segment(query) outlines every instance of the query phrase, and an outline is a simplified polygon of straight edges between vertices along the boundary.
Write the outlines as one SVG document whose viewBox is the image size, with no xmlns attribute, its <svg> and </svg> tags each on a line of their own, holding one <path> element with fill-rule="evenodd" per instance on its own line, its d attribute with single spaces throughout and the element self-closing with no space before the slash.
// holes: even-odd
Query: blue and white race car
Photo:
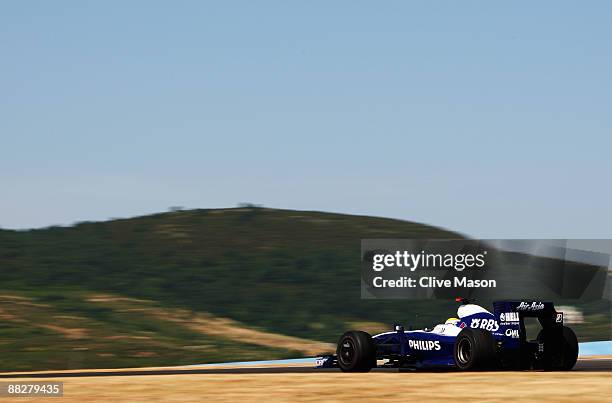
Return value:
<svg viewBox="0 0 612 403">
<path fill-rule="evenodd" d="M 338 367 L 345 372 L 366 372 L 378 366 L 378 361 L 382 360 L 380 367 L 437 368 L 455 368 L 460 370 L 509 369 L 571 370 L 577 361 L 578 345 L 575 333 L 563 324 L 563 312 L 557 312 L 552 302 L 506 300 L 494 302 L 493 313 L 465 298 L 457 298 L 457 302 L 461 302 L 457 312 L 457 318 L 449 318 L 445 323 L 436 325 L 433 329 L 413 330 L 406 331 L 402 325 L 395 325 L 394 330 L 372 336 L 362 331 L 348 331 L 340 337 L 335 354 L 316 357 L 317 368 L 331 368 Z M 527 340 L 524 320 L 527 316 L 537 318 L 542 328 L 535 340 Z"/>
</svg>

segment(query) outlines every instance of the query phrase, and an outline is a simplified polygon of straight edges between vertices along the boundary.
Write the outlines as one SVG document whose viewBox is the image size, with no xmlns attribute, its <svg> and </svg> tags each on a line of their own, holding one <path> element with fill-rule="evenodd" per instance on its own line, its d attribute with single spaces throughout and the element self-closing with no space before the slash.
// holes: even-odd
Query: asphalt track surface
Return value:
<svg viewBox="0 0 612 403">
<path fill-rule="evenodd" d="M 117 369 L 89 371 L 85 370 L 77 372 L 64 372 L 60 371 L 56 372 L 32 373 L 6 373 L 0 374 L 0 378 L 54 378 L 63 377 L 67 378 L 84 377 L 127 376 L 160 375 L 205 374 L 274 374 L 339 372 L 339 369 L 334 368 L 326 369 L 318 369 L 311 367 L 296 367 L 279 366 L 275 367 L 221 368 L 163 369 L 123 370 Z M 585 358 L 579 360 L 572 371 L 585 372 L 599 372 L 612 371 L 612 358 L 595 358 L 593 359 Z M 414 370 L 407 369 L 387 368 L 378 368 L 371 370 L 374 372 L 414 372 Z M 452 370 L 438 371 L 428 371 L 420 370 L 417 372 L 453 372 Z"/>
</svg>

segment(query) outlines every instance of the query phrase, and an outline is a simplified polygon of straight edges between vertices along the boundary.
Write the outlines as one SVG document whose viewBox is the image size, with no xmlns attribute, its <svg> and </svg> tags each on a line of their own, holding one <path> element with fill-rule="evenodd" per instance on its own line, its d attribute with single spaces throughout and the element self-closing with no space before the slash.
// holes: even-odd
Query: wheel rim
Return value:
<svg viewBox="0 0 612 403">
<path fill-rule="evenodd" d="M 343 364 L 349 365 L 353 362 L 355 354 L 355 348 L 354 344 L 352 340 L 347 338 L 341 342 L 340 346 L 339 357 Z"/>
<path fill-rule="evenodd" d="M 470 361 L 472 354 L 472 346 L 470 340 L 466 338 L 464 338 L 459 341 L 457 348 L 457 358 L 460 364 L 466 364 Z"/>
</svg>

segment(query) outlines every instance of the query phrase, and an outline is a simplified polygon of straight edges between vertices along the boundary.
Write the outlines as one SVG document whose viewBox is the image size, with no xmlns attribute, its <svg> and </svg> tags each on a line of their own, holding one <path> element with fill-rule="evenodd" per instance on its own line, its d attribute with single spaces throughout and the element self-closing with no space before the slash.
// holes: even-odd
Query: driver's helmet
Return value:
<svg viewBox="0 0 612 403">
<path fill-rule="evenodd" d="M 456 326 L 458 326 L 460 322 L 460 319 L 451 317 L 452 318 L 447 319 L 445 323 L 446 324 L 450 324 Z"/>
</svg>

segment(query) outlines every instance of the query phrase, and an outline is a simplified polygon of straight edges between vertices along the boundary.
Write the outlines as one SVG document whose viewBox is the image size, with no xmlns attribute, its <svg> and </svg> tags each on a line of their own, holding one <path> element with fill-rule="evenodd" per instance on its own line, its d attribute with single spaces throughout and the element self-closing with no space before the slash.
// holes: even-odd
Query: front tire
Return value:
<svg viewBox="0 0 612 403">
<path fill-rule="evenodd" d="M 343 372 L 369 372 L 376 364 L 376 348 L 374 342 L 368 333 L 361 331 L 348 331 L 342 335 L 339 340 L 336 352 L 338 364 L 340 368 Z"/>
<path fill-rule="evenodd" d="M 463 371 L 472 370 L 477 370 L 494 369 L 496 365 L 495 343 L 491 334 L 485 330 L 466 328 L 461 331 L 455 340 L 454 351 L 454 356 L 456 367 Z"/>
</svg>

